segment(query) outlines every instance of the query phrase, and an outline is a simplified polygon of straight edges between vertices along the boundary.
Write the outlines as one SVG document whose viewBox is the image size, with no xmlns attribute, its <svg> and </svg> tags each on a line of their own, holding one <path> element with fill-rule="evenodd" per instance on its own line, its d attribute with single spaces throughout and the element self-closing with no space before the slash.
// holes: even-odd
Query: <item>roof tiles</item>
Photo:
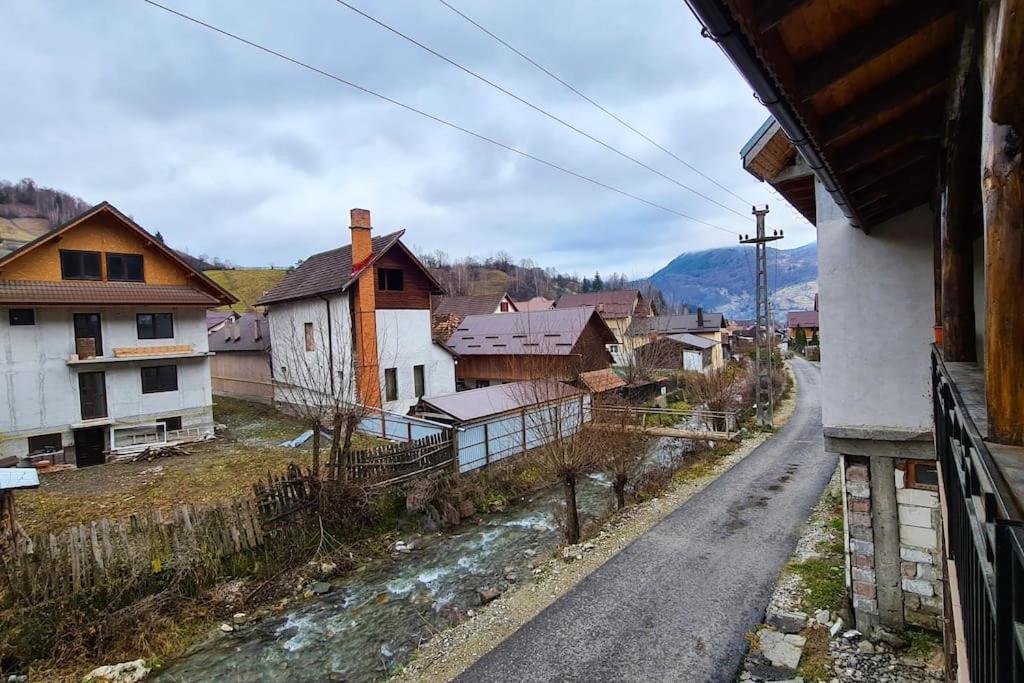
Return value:
<svg viewBox="0 0 1024 683">
<path fill-rule="evenodd" d="M 185 285 L 155 285 L 136 282 L 88 281 L 44 281 L 4 280 L 0 283 L 0 304 L 10 305 L 20 304 L 55 305 L 67 304 L 138 305 L 144 304 L 216 306 L 222 303 L 212 295 Z"/>
</svg>

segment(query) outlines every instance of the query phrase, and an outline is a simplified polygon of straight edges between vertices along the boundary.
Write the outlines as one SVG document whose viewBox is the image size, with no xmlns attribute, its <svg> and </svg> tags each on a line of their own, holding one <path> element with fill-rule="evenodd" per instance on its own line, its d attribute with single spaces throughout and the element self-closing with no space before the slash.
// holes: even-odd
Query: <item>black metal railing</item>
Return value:
<svg viewBox="0 0 1024 683">
<path fill-rule="evenodd" d="M 932 355 L 932 371 L 936 448 L 942 471 L 942 483 L 946 512 L 947 552 L 955 567 L 957 593 L 967 662 L 958 662 L 975 683 L 988 682 L 1024 681 L 1024 523 L 1009 488 L 972 416 L 972 409 L 983 409 L 983 398 L 976 407 L 967 405 L 955 379 L 936 348 Z"/>
</svg>

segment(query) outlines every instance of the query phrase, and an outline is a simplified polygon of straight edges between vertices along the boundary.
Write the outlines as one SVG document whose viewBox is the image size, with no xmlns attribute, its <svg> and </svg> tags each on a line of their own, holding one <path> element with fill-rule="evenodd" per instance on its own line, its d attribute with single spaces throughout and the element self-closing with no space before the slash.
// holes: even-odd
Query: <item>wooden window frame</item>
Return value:
<svg viewBox="0 0 1024 683">
<path fill-rule="evenodd" d="M 112 252 L 107 252 L 105 257 L 107 274 L 107 281 L 145 282 L 145 273 L 144 258 L 143 254 Z M 138 258 L 139 268 L 139 277 L 114 277 L 112 274 L 112 259 L 126 259 L 127 257 Z M 123 270 L 127 271 L 126 266 Z"/>
<path fill-rule="evenodd" d="M 908 460 L 905 464 L 905 484 L 906 488 L 934 491 L 938 490 L 938 484 L 929 484 L 920 482 L 918 477 L 917 470 L 918 466 L 931 467 L 936 471 L 936 480 L 937 478 L 937 461 L 920 461 Z"/>
<path fill-rule="evenodd" d="M 78 374 L 79 398 L 79 404 L 82 420 L 100 419 L 108 417 L 109 411 L 106 398 L 105 372 L 101 371 L 83 372 Z M 84 409 L 85 405 L 82 401 L 82 390 L 83 384 L 87 377 L 99 380 L 94 388 L 98 388 L 97 397 L 102 399 L 102 410 L 87 415 Z M 96 407 L 99 408 L 100 401 L 97 401 Z"/>
<path fill-rule="evenodd" d="M 399 292 L 404 291 L 404 270 L 400 268 L 377 268 L 377 281 L 378 291 Z"/>
<path fill-rule="evenodd" d="M 178 391 L 179 387 L 178 376 L 178 365 L 173 364 L 169 364 L 145 366 L 140 369 L 141 386 L 143 394 L 166 393 Z M 165 373 L 168 368 L 173 369 L 173 386 L 168 383 L 164 383 L 169 377 L 161 377 L 161 372 Z M 149 386 L 147 389 L 147 374 L 150 375 Z"/>
<path fill-rule="evenodd" d="M 385 401 L 397 401 L 399 396 L 398 377 L 397 368 L 387 368 L 384 370 L 385 384 Z"/>
<path fill-rule="evenodd" d="M 10 326 L 33 326 L 36 324 L 35 317 L 35 309 L 31 308 L 11 308 L 8 313 Z M 20 317 L 27 313 L 30 322 L 26 322 Z"/>
<path fill-rule="evenodd" d="M 59 249 L 59 258 L 61 270 L 61 276 L 63 280 L 79 280 L 102 281 L 103 277 L 103 264 L 102 253 L 98 251 L 86 250 Z M 77 255 L 81 260 L 80 264 L 84 273 L 85 267 L 85 255 L 94 256 L 96 260 L 96 266 L 98 271 L 96 275 L 82 275 L 78 276 L 72 275 L 68 275 L 66 271 L 65 256 Z"/>
<path fill-rule="evenodd" d="M 163 418 L 159 421 L 164 423 L 165 427 L 165 433 L 171 431 L 177 431 L 182 429 L 182 416 L 175 416 Z"/>
<path fill-rule="evenodd" d="M 136 313 L 137 338 L 141 340 L 158 339 L 174 339 L 174 324 L 173 313 L 167 312 L 158 312 L 156 313 Z M 159 328 L 157 321 L 158 316 L 167 320 L 170 326 L 169 330 L 169 334 L 161 334 Z M 142 320 L 143 316 L 150 316 L 150 329 L 144 330 Z"/>
</svg>

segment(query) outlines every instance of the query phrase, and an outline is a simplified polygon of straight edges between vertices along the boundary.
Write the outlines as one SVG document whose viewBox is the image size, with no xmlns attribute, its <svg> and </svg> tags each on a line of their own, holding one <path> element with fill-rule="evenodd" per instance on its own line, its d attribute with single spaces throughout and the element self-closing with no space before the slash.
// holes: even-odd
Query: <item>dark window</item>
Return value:
<svg viewBox="0 0 1024 683">
<path fill-rule="evenodd" d="M 506 301 L 501 301 L 499 308 L 500 312 L 508 312 L 509 310 L 509 303 Z"/>
<path fill-rule="evenodd" d="M 34 309 L 9 309 L 9 322 L 11 326 L 30 326 L 35 324 Z"/>
<path fill-rule="evenodd" d="M 385 383 L 386 401 L 394 401 L 398 399 L 397 368 L 387 368 L 385 371 Z"/>
<path fill-rule="evenodd" d="M 938 478 L 936 465 L 934 463 L 922 462 L 908 462 L 908 469 L 907 486 L 910 488 L 917 488 L 931 490 L 938 490 Z"/>
<path fill-rule="evenodd" d="M 107 409 L 105 395 L 105 374 L 100 372 L 79 373 L 79 383 L 81 416 L 83 420 L 107 417 Z"/>
<path fill-rule="evenodd" d="M 174 417 L 169 417 L 162 420 L 164 422 L 166 431 L 176 431 L 182 429 L 182 419 L 179 415 Z"/>
<path fill-rule="evenodd" d="M 137 321 L 137 335 L 138 339 L 166 339 L 173 338 L 174 334 L 173 325 L 173 315 L 170 313 L 140 313 L 136 315 Z"/>
<path fill-rule="evenodd" d="M 74 333 L 76 340 L 86 338 L 95 340 L 95 353 L 98 357 L 103 355 L 101 327 L 101 322 L 100 315 L 96 313 L 76 313 L 73 315 Z M 76 350 L 78 349 L 77 340 L 76 342 Z"/>
<path fill-rule="evenodd" d="M 61 451 L 63 447 L 61 432 L 28 437 L 28 454 L 31 455 L 42 453 L 49 453 Z"/>
<path fill-rule="evenodd" d="M 107 280 L 132 281 L 144 281 L 143 255 L 139 254 L 108 253 L 106 256 L 107 262 Z"/>
<path fill-rule="evenodd" d="M 177 365 L 166 365 L 146 367 L 141 368 L 142 389 L 142 393 L 153 393 L 174 391 L 178 390 Z"/>
<path fill-rule="evenodd" d="M 60 258 L 62 275 L 62 279 L 77 279 L 100 280 L 102 276 L 99 251 L 60 250 Z"/>
<path fill-rule="evenodd" d="M 414 377 L 415 396 L 418 398 L 423 397 L 425 393 L 425 369 L 423 365 L 417 365 L 413 367 Z"/>
<path fill-rule="evenodd" d="M 304 325 L 304 329 L 305 351 L 315 351 L 315 340 L 313 323 L 307 321 Z"/>
<path fill-rule="evenodd" d="M 379 268 L 377 272 L 378 280 L 378 289 L 382 291 L 403 291 L 404 287 L 404 272 L 400 269 Z"/>
</svg>

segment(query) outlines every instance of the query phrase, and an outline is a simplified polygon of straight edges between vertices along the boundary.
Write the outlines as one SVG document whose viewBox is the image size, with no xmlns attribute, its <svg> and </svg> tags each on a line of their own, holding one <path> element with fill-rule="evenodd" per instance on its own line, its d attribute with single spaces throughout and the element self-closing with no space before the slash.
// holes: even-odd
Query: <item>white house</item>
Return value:
<svg viewBox="0 0 1024 683">
<path fill-rule="evenodd" d="M 423 397 L 454 392 L 455 388 L 455 359 L 451 353 L 431 339 L 431 294 L 444 294 L 443 288 L 401 240 L 404 230 L 372 238 L 369 210 L 351 210 L 351 244 L 311 256 L 256 303 L 268 308 L 277 403 L 288 403 L 296 387 L 315 390 L 403 415 Z"/>
<path fill-rule="evenodd" d="M 0 436 L 0 463 L 11 464 L 28 457 L 84 466 L 104 462 L 112 450 L 148 442 L 202 437 L 213 432 L 212 406 L 205 309 L 234 302 L 234 297 L 187 263 L 111 205 L 103 202 L 79 217 L 0 258 Z"/>
</svg>

